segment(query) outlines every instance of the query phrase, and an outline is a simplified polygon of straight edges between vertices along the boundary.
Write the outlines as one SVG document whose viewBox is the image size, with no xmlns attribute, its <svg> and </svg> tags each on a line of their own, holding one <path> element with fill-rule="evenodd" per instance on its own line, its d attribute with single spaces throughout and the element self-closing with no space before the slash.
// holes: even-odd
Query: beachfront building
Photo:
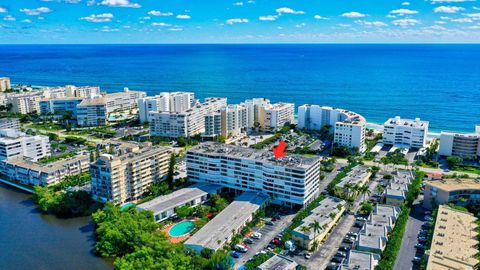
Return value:
<svg viewBox="0 0 480 270">
<path fill-rule="evenodd" d="M 65 115 L 69 115 L 76 119 L 77 115 L 77 105 L 82 102 L 82 98 L 74 97 L 64 97 L 66 98 L 54 99 L 44 99 L 39 102 L 40 110 L 40 114 L 44 114 Z"/>
<path fill-rule="evenodd" d="M 256 270 L 296 270 L 298 265 L 295 261 L 285 256 L 284 256 L 276 254 L 269 259 L 256 268 Z"/>
<path fill-rule="evenodd" d="M 195 103 L 194 92 L 161 92 L 159 95 L 141 98 L 138 100 L 139 116 L 140 122 L 143 123 L 148 121 L 148 112 L 182 112 L 187 110 L 191 108 Z"/>
<path fill-rule="evenodd" d="M 149 112 L 148 117 L 150 125 L 150 136 L 158 136 L 174 138 L 183 137 L 190 137 L 195 135 L 205 133 L 205 115 L 207 115 L 218 111 L 227 105 L 227 98 L 207 98 L 204 103 L 198 104 L 184 111 L 180 112 L 171 111 L 165 112 L 161 112 L 155 111 Z"/>
<path fill-rule="evenodd" d="M 343 263 L 338 270 L 374 270 L 376 265 L 377 265 L 382 257 L 378 254 L 355 250 L 350 250 L 347 257 Z"/>
<path fill-rule="evenodd" d="M 36 161 L 42 158 L 50 156 L 51 150 L 48 136 L 39 135 L 33 136 L 27 135 L 19 130 L 11 129 L 0 129 L 0 160 L 8 160 L 12 158 L 23 157 L 29 158 L 31 161 Z"/>
<path fill-rule="evenodd" d="M 19 119 L 17 118 L 0 118 L 0 129 L 10 129 L 19 130 L 21 129 L 21 125 Z"/>
<path fill-rule="evenodd" d="M 39 92 L 43 93 L 42 94 L 44 99 L 55 99 L 62 98 L 66 97 L 66 94 L 65 87 L 48 87 L 46 88 L 42 88 Z"/>
<path fill-rule="evenodd" d="M 269 198 L 264 194 L 257 192 L 245 192 L 240 195 L 228 206 L 217 215 L 197 232 L 184 243 L 185 247 L 195 250 L 198 254 L 204 249 L 215 251 L 220 249 L 231 240 L 234 235 L 241 232 L 241 230 L 248 222 L 252 220 L 254 214 L 266 204 Z"/>
<path fill-rule="evenodd" d="M 480 125 L 476 125 L 474 133 L 468 133 L 446 132 L 442 131 L 440 137 L 440 144 L 438 154 L 441 156 L 456 156 L 469 159 L 480 159 Z"/>
<path fill-rule="evenodd" d="M 0 77 L 0 92 L 5 92 L 7 90 L 11 89 L 10 78 L 6 77 L 2 77 L 1 79 Z"/>
<path fill-rule="evenodd" d="M 391 145 L 395 146 L 399 148 L 414 148 L 419 149 L 425 147 L 427 144 L 427 138 L 429 122 L 427 121 L 421 121 L 420 118 L 413 119 L 402 119 L 398 116 L 394 117 L 387 120 L 384 124 L 383 144 L 387 145 Z"/>
<path fill-rule="evenodd" d="M 204 134 L 203 132 L 202 137 L 207 138 L 212 138 L 212 139 L 221 134 L 222 128 L 222 116 L 220 112 L 215 112 L 207 114 L 206 114 L 204 119 L 205 123 L 204 122 L 205 129 Z"/>
<path fill-rule="evenodd" d="M 473 179 L 442 179 L 440 180 L 433 180 L 425 181 L 424 199 L 423 206 L 428 209 L 432 209 L 434 205 L 438 205 L 450 203 L 462 204 L 464 205 L 471 204 L 480 205 L 480 181 Z"/>
<path fill-rule="evenodd" d="M 247 191 L 264 192 L 272 197 L 272 203 L 290 207 L 297 206 L 305 206 L 318 196 L 319 189 L 320 157 L 309 157 L 301 155 L 290 155 L 276 160 L 271 151 L 248 148 L 239 146 L 208 142 L 194 147 L 187 150 L 186 158 L 187 174 L 190 181 L 201 183 L 217 184 L 236 191 Z"/>
<path fill-rule="evenodd" d="M 104 95 L 104 98 L 106 106 L 107 114 L 114 112 L 125 112 L 129 113 L 133 109 L 137 108 L 138 99 L 146 97 L 146 93 L 141 91 L 136 91 L 130 90 L 125 87 L 123 92 L 119 92 L 111 93 Z"/>
<path fill-rule="evenodd" d="M 265 129 L 269 129 L 274 130 L 282 128 L 285 124 L 294 124 L 294 103 L 284 103 L 280 103 L 270 104 L 261 108 L 264 112 L 259 113 L 264 115 L 263 123 L 261 118 L 260 120 L 260 127 Z"/>
<path fill-rule="evenodd" d="M 89 171 L 90 159 L 88 154 L 80 154 L 73 157 L 60 160 L 52 163 L 42 164 L 32 161 L 24 157 L 17 157 L 12 159 L 0 161 L 0 168 L 2 177 L 6 178 L 6 180 L 14 181 L 29 185 L 37 185 L 46 186 L 59 183 L 67 176 L 77 175 L 83 172 Z"/>
<path fill-rule="evenodd" d="M 9 94 L 7 98 L 7 103 L 12 105 L 11 111 L 17 113 L 23 114 L 34 113 L 39 113 L 40 111 L 39 103 L 44 97 L 42 91 L 34 91 L 30 92 L 14 94 Z"/>
<path fill-rule="evenodd" d="M 479 261 L 477 258 L 478 251 L 477 247 L 479 243 L 477 239 L 477 219 L 473 214 L 454 209 L 444 205 L 440 205 L 437 214 L 431 247 L 428 254 L 427 270 L 440 270 L 459 269 L 470 270 L 477 269 Z"/>
<path fill-rule="evenodd" d="M 85 99 L 80 103 L 76 106 L 77 116 L 77 124 L 80 126 L 101 126 L 107 124 L 107 113 L 106 104 L 104 98 L 97 98 L 93 99 Z"/>
<path fill-rule="evenodd" d="M 220 109 L 218 112 L 215 112 L 205 115 L 205 131 L 201 136 L 208 137 L 213 137 L 221 135 L 226 138 L 235 137 L 245 132 L 247 128 L 248 112 L 246 106 L 243 104 L 237 104 L 233 105 L 229 105 Z"/>
<path fill-rule="evenodd" d="M 218 185 L 208 184 L 198 184 L 172 192 L 167 195 L 160 196 L 150 201 L 141 204 L 136 207 L 142 211 L 148 210 L 152 212 L 156 222 L 161 222 L 176 215 L 176 208 L 184 206 L 195 207 L 208 201 L 212 194 L 216 194 L 220 191 L 222 187 Z"/>
<path fill-rule="evenodd" d="M 336 224 L 346 209 L 346 201 L 335 197 L 327 197 L 321 201 L 317 207 L 313 209 L 307 217 L 301 221 L 301 225 L 295 228 L 292 233 L 292 239 L 296 244 L 304 249 L 309 250 L 311 249 L 314 242 L 321 243 L 327 236 L 329 232 Z M 321 231 L 316 231 L 310 227 L 316 220 L 321 226 Z"/>
<path fill-rule="evenodd" d="M 83 86 L 79 87 L 71 85 L 67 85 L 66 87 L 65 85 L 65 93 L 66 97 L 87 98 L 93 98 L 101 96 L 101 92 L 99 87 L 97 86 Z"/>
<path fill-rule="evenodd" d="M 306 104 L 298 107 L 298 126 L 300 129 L 315 130 L 320 130 L 325 127 L 329 127 L 330 131 L 334 134 L 334 143 L 340 146 L 345 146 L 349 148 L 355 148 L 362 152 L 366 149 L 365 140 L 366 121 L 364 117 L 356 113 L 347 110 L 324 106 Z"/>
<path fill-rule="evenodd" d="M 265 112 L 262 108 L 266 107 L 270 104 L 270 100 L 269 100 L 265 98 L 252 98 L 254 99 L 245 100 L 244 104 L 247 110 L 247 127 L 251 128 L 256 127 L 260 127 L 260 123 L 265 121 L 264 120 L 265 116 Z"/>
<path fill-rule="evenodd" d="M 147 190 L 151 183 L 163 180 L 168 171 L 171 151 L 169 148 L 159 147 L 150 147 L 140 148 L 137 147 L 133 148 L 124 148 L 118 153 L 113 155 L 105 154 L 92 163 L 90 167 L 91 177 L 91 186 L 92 198 L 102 202 L 111 201 L 120 204 L 131 201 L 137 201 Z"/>
</svg>

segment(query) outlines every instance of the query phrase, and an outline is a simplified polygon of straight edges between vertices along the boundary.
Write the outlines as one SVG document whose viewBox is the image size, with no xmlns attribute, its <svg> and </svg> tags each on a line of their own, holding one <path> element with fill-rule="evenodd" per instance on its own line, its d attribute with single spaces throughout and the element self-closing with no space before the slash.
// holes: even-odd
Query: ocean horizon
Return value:
<svg viewBox="0 0 480 270">
<path fill-rule="evenodd" d="M 430 121 L 430 131 L 435 134 L 442 130 L 467 132 L 474 130 L 474 125 L 480 123 L 480 45 L 476 44 L 181 44 L 143 45 L 133 44 L 124 45 L 112 44 L 85 44 L 81 45 L 0 45 L 0 76 L 10 77 L 13 84 L 23 84 L 47 86 L 76 85 L 99 85 L 102 91 L 111 92 L 122 91 L 124 87 L 136 90 L 146 91 L 148 95 L 155 95 L 162 91 L 193 91 L 199 99 L 212 96 L 228 97 L 228 103 L 237 103 L 253 97 L 264 97 L 274 101 L 294 102 L 296 107 L 305 104 L 316 104 L 343 108 L 362 114 L 370 124 L 383 124 L 387 119 L 398 115 L 404 118 L 419 118 Z"/>
</svg>

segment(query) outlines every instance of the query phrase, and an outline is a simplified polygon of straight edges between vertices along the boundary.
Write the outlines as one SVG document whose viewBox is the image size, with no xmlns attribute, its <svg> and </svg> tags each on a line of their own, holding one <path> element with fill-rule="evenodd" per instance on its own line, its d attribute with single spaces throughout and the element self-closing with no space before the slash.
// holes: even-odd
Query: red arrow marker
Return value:
<svg viewBox="0 0 480 270">
<path fill-rule="evenodd" d="M 285 150 L 287 145 L 284 141 L 280 141 L 277 147 L 272 147 L 272 150 L 276 159 L 286 156 Z"/>
</svg>

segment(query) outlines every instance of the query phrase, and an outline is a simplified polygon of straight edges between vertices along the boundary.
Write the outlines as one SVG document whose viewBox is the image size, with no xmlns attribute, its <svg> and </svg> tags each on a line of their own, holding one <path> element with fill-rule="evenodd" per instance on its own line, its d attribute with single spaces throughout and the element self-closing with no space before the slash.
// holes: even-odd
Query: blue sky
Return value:
<svg viewBox="0 0 480 270">
<path fill-rule="evenodd" d="M 408 43 L 419 42 L 476 43 L 480 42 L 480 3 L 475 0 L 425 0 L 407 1 L 385 0 L 294 0 L 290 1 L 254 0 L 192 0 L 0 0 L 0 43 L 213 43 L 298 43 L 302 42 L 341 43 Z"/>
</svg>

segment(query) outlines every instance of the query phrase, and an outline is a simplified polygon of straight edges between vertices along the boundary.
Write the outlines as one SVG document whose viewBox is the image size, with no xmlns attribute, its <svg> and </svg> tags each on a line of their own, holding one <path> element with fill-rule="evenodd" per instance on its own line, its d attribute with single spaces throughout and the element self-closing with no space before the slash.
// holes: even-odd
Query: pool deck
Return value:
<svg viewBox="0 0 480 270">
<path fill-rule="evenodd" d="M 165 233 L 167 236 L 170 242 L 176 244 L 174 243 L 178 243 L 182 242 L 191 236 L 191 232 L 188 233 L 184 235 L 178 237 L 174 237 L 169 234 L 169 230 L 175 225 L 184 221 L 188 221 L 190 220 L 186 219 L 175 223 L 170 224 L 161 229 L 161 231 Z M 192 219 L 191 221 L 194 222 Z"/>
</svg>

